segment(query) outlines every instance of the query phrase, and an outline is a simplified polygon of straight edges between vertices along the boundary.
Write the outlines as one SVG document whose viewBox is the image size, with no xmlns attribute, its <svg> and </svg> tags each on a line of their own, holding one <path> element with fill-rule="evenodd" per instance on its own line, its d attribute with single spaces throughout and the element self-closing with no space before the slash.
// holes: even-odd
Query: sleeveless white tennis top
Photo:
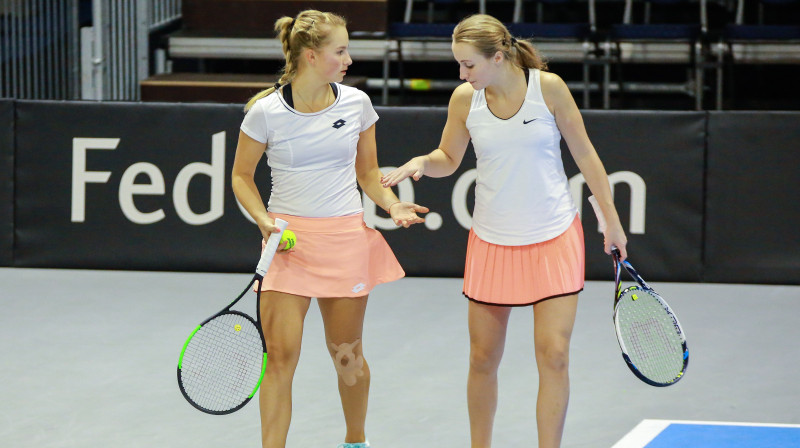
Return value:
<svg viewBox="0 0 800 448">
<path fill-rule="evenodd" d="M 281 93 L 277 92 L 258 100 L 248 112 L 241 126 L 243 132 L 257 141 L 267 144 L 266 154 L 271 171 L 272 185 L 268 206 L 270 212 L 307 217 L 329 217 L 351 215 L 363 211 L 362 199 L 357 187 L 355 163 L 359 134 L 374 124 L 379 119 L 366 93 L 355 88 L 338 84 L 331 84 L 337 89 L 335 102 L 326 109 L 313 113 L 300 113 L 288 104 Z"/>
<path fill-rule="evenodd" d="M 484 89 L 474 92 L 466 123 L 477 157 L 477 176 L 472 227 L 478 237 L 492 244 L 513 246 L 533 244 L 554 238 L 567 230 L 577 214 L 577 209 L 570 194 L 561 156 L 560 142 L 561 136 L 554 117 L 546 106 L 541 90 L 539 69 L 530 69 L 525 101 L 519 111 L 509 119 L 498 118 L 488 108 Z"/>
</svg>

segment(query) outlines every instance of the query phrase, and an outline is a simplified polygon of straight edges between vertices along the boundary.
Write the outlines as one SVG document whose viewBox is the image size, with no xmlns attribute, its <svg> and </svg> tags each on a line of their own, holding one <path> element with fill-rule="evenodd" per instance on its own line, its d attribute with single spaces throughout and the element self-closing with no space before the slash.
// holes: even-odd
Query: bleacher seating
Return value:
<svg viewBox="0 0 800 448">
<path fill-rule="evenodd" d="M 351 53 L 356 61 L 372 61 L 383 65 L 365 75 L 367 89 L 381 89 L 382 104 L 389 104 L 390 84 L 395 94 L 391 104 L 403 104 L 402 94 L 414 83 L 406 67 L 411 62 L 426 62 L 414 66 L 413 78 L 427 78 L 425 83 L 416 83 L 427 88 L 448 90 L 458 81 L 453 71 L 440 68 L 451 62 L 450 39 L 454 25 L 469 13 L 486 12 L 505 22 L 514 35 L 531 39 L 553 68 L 564 77 L 570 88 L 583 94 L 583 108 L 590 108 L 590 92 L 602 92 L 602 106 L 616 108 L 637 107 L 642 96 L 654 93 L 669 93 L 680 99 L 680 107 L 703 109 L 706 95 L 716 96 L 716 107 L 721 108 L 723 90 L 732 90 L 733 83 L 725 77 L 732 78 L 732 66 L 746 64 L 800 63 L 800 20 L 795 16 L 781 25 L 772 11 L 783 8 L 797 13 L 800 0 L 369 0 L 326 1 L 326 9 L 347 15 L 351 35 Z M 168 37 L 171 58 L 281 60 L 280 44 L 274 41 L 271 21 L 282 15 L 290 15 L 312 5 L 306 0 L 283 2 L 275 0 L 184 0 L 184 29 Z M 705 82 L 705 71 L 716 68 L 717 84 Z M 593 84 L 591 67 L 602 66 L 602 77 Z M 649 75 L 663 66 L 670 70 L 670 78 Z M 219 8 L 221 4 L 234 5 L 223 13 Z M 240 21 L 235 14 L 250 15 Z M 367 3 L 355 10 L 356 3 Z M 229 31 L 218 30 L 225 25 Z"/>
<path fill-rule="evenodd" d="M 398 83 L 400 87 L 400 102 L 402 102 L 405 82 L 404 61 L 408 55 L 409 46 L 416 47 L 414 52 L 416 60 L 442 60 L 448 57 L 450 50 L 450 40 L 454 29 L 461 16 L 448 10 L 444 20 L 436 20 L 436 8 L 443 6 L 449 10 L 463 1 L 461 0 L 425 0 L 426 10 L 423 14 L 413 12 L 415 0 L 405 0 L 405 4 L 402 21 L 392 21 L 389 25 L 388 38 L 392 41 L 392 45 L 387 45 L 383 72 L 384 86 L 382 94 L 384 104 L 388 103 L 388 80 L 391 75 L 391 61 L 394 56 L 396 62 Z M 472 12 L 486 12 L 486 0 L 479 0 L 477 10 Z M 407 49 L 404 57 L 404 45 Z M 424 16 L 424 20 L 417 18 Z"/>
<path fill-rule="evenodd" d="M 733 80 L 733 66 L 740 64 L 800 64 L 800 0 L 738 0 L 736 8 L 735 20 L 724 27 L 720 40 L 715 47 L 715 53 L 717 57 L 717 70 L 716 109 L 723 109 L 724 76 L 722 71 L 726 70 L 729 74 L 729 90 L 732 90 Z"/>
<path fill-rule="evenodd" d="M 642 86 L 641 90 L 672 92 L 682 92 L 694 97 L 696 110 L 703 109 L 704 67 L 706 53 L 705 38 L 707 31 L 707 0 L 625 0 L 624 13 L 619 22 L 613 23 L 608 31 L 605 48 L 604 87 L 603 98 L 604 108 L 610 108 L 611 73 L 613 65 L 617 76 L 616 85 L 620 96 L 633 87 L 626 82 L 623 75 L 623 66 L 630 63 L 647 64 L 681 64 L 687 67 L 687 80 L 676 85 Z M 676 16 L 675 9 L 682 6 L 687 13 Z"/>
<path fill-rule="evenodd" d="M 509 30 L 513 35 L 531 39 L 547 58 L 554 58 L 559 61 L 567 61 L 581 64 L 582 76 L 583 108 L 590 108 L 590 65 L 595 63 L 598 52 L 596 33 L 596 21 L 595 0 L 515 0 L 512 21 L 508 26 Z M 527 5 L 536 5 L 536 14 L 532 21 L 526 14 L 523 7 Z M 568 10 L 571 14 L 557 14 Z M 579 14 L 583 10 L 586 14 Z"/>
</svg>

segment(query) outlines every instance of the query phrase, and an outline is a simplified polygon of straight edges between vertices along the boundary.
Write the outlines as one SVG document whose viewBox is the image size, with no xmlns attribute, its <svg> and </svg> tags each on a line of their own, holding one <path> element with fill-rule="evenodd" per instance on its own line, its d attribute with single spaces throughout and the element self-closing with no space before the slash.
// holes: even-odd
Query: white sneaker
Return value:
<svg viewBox="0 0 800 448">
<path fill-rule="evenodd" d="M 358 443 L 343 443 L 338 445 L 337 448 L 370 448 L 370 445 L 368 441 L 364 441 L 366 442 Z"/>
</svg>

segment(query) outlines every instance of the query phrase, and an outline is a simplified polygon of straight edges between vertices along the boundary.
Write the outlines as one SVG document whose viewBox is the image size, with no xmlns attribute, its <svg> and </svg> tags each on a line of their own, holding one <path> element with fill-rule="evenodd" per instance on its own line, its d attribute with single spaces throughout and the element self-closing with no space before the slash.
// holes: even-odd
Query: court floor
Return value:
<svg viewBox="0 0 800 448">
<path fill-rule="evenodd" d="M 0 268 L 0 447 L 58 447 L 259 447 L 259 416 L 256 402 L 229 416 L 211 416 L 200 413 L 183 400 L 176 383 L 176 366 L 182 344 L 196 324 L 235 297 L 252 275 L 190 273 Z M 689 426 L 694 422 L 764 423 L 790 439 L 760 438 L 760 431 L 747 431 L 754 441 L 739 438 L 738 447 L 800 446 L 800 431 L 782 431 L 800 424 L 799 348 L 800 286 L 654 283 L 675 309 L 687 333 L 691 357 L 687 376 L 671 388 L 653 388 L 636 380 L 621 360 L 611 321 L 612 281 L 588 282 L 581 296 L 571 354 L 572 394 L 563 443 L 564 448 L 648 448 L 683 428 L 681 447 L 715 447 L 693 435 L 703 425 Z M 465 300 L 460 292 L 461 279 L 409 278 L 377 287 L 370 298 L 363 342 L 372 374 L 368 435 L 374 448 L 437 447 L 469 447 L 465 392 L 468 351 Z M 336 387 L 336 373 L 325 348 L 319 312 L 314 304 L 307 317 L 301 358 L 295 379 L 293 417 L 288 446 L 292 448 L 334 448 L 343 438 L 343 422 Z M 507 347 L 500 371 L 500 392 L 494 439 L 494 447 L 536 447 L 535 402 L 537 379 L 533 350 L 531 309 L 522 308 L 512 311 Z M 655 427 L 673 429 L 648 439 L 630 433 Z M 674 426 L 651 422 L 676 421 Z"/>
</svg>

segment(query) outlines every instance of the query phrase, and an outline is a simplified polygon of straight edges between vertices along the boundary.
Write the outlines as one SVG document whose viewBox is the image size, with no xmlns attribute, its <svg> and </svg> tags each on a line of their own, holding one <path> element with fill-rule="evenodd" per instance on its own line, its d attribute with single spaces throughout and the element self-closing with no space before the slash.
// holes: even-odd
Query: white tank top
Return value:
<svg viewBox="0 0 800 448">
<path fill-rule="evenodd" d="M 509 119 L 498 118 L 489 109 L 483 89 L 473 93 L 470 110 L 466 123 L 477 157 L 477 176 L 472 227 L 478 237 L 492 244 L 513 246 L 533 244 L 554 238 L 567 230 L 577 213 L 569 188 L 561 157 L 561 135 L 554 118 L 546 105 L 541 91 L 540 70 L 530 69 L 525 101 L 519 111 Z"/>
<path fill-rule="evenodd" d="M 366 93 L 355 88 L 338 84 L 332 84 L 336 89 L 336 99 L 327 109 L 313 113 L 300 113 L 285 101 L 280 91 L 258 100 L 245 117 L 240 129 L 250 137 L 267 145 L 266 153 L 268 165 L 271 169 L 272 187 L 267 209 L 271 212 L 307 217 L 329 217 L 350 215 L 363 211 L 361 195 L 357 187 L 355 164 L 359 134 L 374 124 L 379 119 Z"/>
</svg>

